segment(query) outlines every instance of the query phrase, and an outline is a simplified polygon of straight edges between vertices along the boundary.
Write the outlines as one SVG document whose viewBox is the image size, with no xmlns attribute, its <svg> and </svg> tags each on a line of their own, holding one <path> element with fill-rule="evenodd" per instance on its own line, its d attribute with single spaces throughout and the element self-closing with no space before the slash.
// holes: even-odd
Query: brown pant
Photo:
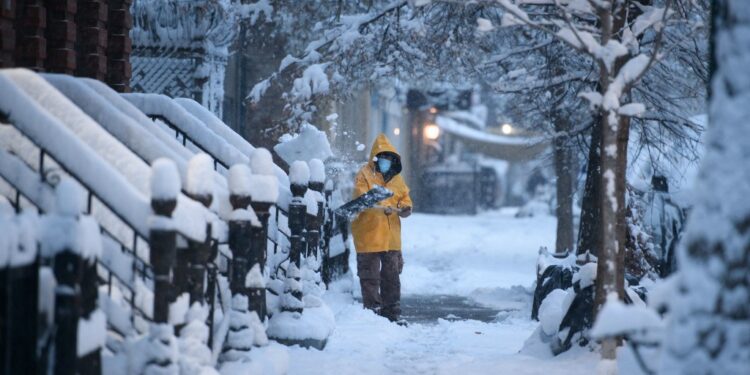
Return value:
<svg viewBox="0 0 750 375">
<path fill-rule="evenodd" d="M 383 251 L 385 252 L 357 253 L 357 269 L 360 282 L 364 307 L 372 310 L 392 321 L 398 320 L 400 316 L 400 280 L 399 275 L 403 268 L 403 259 L 401 251 Z"/>
</svg>

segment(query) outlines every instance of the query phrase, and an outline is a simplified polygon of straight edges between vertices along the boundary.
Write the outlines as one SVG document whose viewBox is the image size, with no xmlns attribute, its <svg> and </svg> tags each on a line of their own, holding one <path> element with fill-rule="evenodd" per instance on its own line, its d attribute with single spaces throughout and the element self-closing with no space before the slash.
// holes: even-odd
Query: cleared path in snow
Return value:
<svg viewBox="0 0 750 375">
<path fill-rule="evenodd" d="M 405 266 L 402 275 L 404 316 L 412 322 L 408 327 L 400 327 L 366 310 L 350 294 L 330 292 L 324 297 L 335 313 L 337 322 L 336 330 L 324 351 L 291 348 L 291 374 L 570 374 L 591 373 L 592 365 L 593 354 L 571 353 L 552 359 L 543 345 L 529 347 L 522 355 L 518 353 L 539 323 L 529 320 L 530 287 L 533 283 L 537 253 L 540 246 L 554 245 L 555 220 L 551 216 L 515 219 L 513 209 L 483 213 L 476 216 L 445 216 L 416 214 L 404 221 L 403 232 Z M 355 296 L 360 297 L 356 277 L 352 285 L 337 285 L 344 288 L 354 286 Z"/>
</svg>

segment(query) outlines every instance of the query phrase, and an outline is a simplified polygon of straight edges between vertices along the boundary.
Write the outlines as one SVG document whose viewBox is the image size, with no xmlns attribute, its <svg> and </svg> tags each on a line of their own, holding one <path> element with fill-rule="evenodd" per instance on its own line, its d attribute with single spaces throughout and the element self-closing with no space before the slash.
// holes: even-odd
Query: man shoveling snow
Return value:
<svg viewBox="0 0 750 375">
<path fill-rule="evenodd" d="M 357 253 L 357 268 L 361 288 L 364 307 L 370 309 L 392 321 L 400 321 L 400 274 L 403 268 L 403 258 L 401 252 L 401 217 L 406 218 L 411 214 L 412 201 L 409 195 L 409 190 L 400 174 L 402 167 L 400 156 L 384 134 L 380 134 L 373 143 L 369 162 L 361 168 L 355 178 L 353 197 L 357 198 L 379 185 L 393 192 L 392 196 L 382 201 L 379 206 L 364 210 L 352 223 L 352 232 Z"/>
</svg>

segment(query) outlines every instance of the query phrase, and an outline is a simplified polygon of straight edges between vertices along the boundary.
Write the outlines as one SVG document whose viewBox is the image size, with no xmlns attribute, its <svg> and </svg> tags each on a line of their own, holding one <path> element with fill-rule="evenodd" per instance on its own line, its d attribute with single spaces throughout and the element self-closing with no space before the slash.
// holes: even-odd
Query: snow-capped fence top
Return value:
<svg viewBox="0 0 750 375">
<path fill-rule="evenodd" d="M 166 200 L 175 200 L 181 191 L 180 178 L 174 162 L 169 159 L 157 159 L 152 165 L 152 171 L 150 179 L 151 199 Z"/>
<path fill-rule="evenodd" d="M 244 164 L 236 164 L 229 169 L 229 181 L 230 191 L 232 195 L 241 196 L 251 196 L 251 183 L 252 173 L 251 168 Z"/>
<path fill-rule="evenodd" d="M 212 176 L 214 172 L 212 166 L 212 161 L 210 156 L 206 154 L 200 153 L 191 158 L 188 164 L 186 191 L 192 196 L 202 196 L 213 197 L 214 193 L 214 187 L 212 181 Z"/>
<path fill-rule="evenodd" d="M 298 160 L 291 163 L 289 177 L 290 175 L 290 180 L 293 185 L 298 185 L 307 186 L 310 179 L 310 170 L 308 165 L 305 161 Z"/>
<path fill-rule="evenodd" d="M 314 158 L 309 161 L 308 163 L 310 171 L 310 181 L 317 183 L 324 183 L 326 179 L 325 171 L 325 167 L 323 163 L 320 159 Z"/>
</svg>

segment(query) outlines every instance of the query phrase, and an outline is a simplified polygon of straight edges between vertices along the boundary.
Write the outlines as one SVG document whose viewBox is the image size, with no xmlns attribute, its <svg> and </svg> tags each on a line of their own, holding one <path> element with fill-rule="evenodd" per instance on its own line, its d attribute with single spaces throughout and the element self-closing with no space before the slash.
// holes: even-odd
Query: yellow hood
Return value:
<svg viewBox="0 0 750 375">
<path fill-rule="evenodd" d="M 384 152 L 388 152 L 394 154 L 400 158 L 399 154 L 395 148 L 384 133 L 380 133 L 376 138 L 373 143 L 370 154 L 370 162 L 374 159 L 377 154 Z"/>
<path fill-rule="evenodd" d="M 389 140 L 385 134 L 381 133 L 375 139 L 371 148 L 369 163 L 367 164 L 371 164 L 375 167 L 376 156 L 381 153 L 389 153 L 395 156 L 395 159 L 393 165 L 393 176 L 398 174 L 402 171 L 401 157 L 396 149 Z"/>
</svg>

